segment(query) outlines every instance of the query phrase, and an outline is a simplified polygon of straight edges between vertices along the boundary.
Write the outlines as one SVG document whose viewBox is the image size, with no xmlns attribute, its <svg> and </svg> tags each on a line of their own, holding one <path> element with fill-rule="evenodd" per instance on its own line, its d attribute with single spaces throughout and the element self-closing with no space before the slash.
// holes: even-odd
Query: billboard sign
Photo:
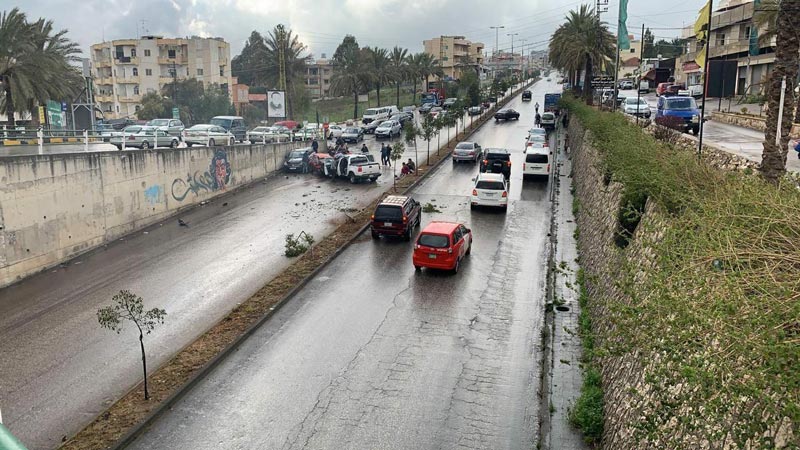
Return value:
<svg viewBox="0 0 800 450">
<path fill-rule="evenodd" d="M 47 118 L 49 125 L 49 129 L 63 129 L 65 125 L 64 120 L 64 114 L 62 110 L 61 102 L 57 102 L 48 100 L 46 106 L 46 110 Z"/>
<path fill-rule="evenodd" d="M 268 115 L 269 118 L 286 118 L 285 91 L 267 91 Z"/>
</svg>

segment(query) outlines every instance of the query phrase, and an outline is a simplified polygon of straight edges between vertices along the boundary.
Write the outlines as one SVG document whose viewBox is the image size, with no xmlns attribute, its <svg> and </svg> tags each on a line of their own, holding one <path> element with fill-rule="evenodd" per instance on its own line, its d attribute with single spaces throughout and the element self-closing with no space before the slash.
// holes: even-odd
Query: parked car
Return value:
<svg viewBox="0 0 800 450">
<path fill-rule="evenodd" d="M 534 127 L 534 128 L 529 129 L 528 134 L 528 139 L 532 136 L 539 135 L 545 138 L 547 133 L 545 129 L 541 128 Z"/>
<path fill-rule="evenodd" d="M 633 81 L 627 80 L 622 80 L 619 85 L 619 89 L 626 90 L 630 90 L 634 89 L 634 85 Z"/>
<path fill-rule="evenodd" d="M 354 184 L 360 181 L 374 181 L 381 176 L 380 166 L 374 159 L 372 154 L 359 154 L 349 154 L 341 155 L 335 158 L 332 164 L 325 166 L 326 175 L 332 178 L 339 177 L 348 178 L 350 182 Z"/>
<path fill-rule="evenodd" d="M 368 124 L 373 121 L 378 120 L 384 120 L 388 119 L 393 111 L 388 107 L 379 107 L 375 108 L 369 108 L 365 110 L 362 119 L 362 124 Z"/>
<path fill-rule="evenodd" d="M 479 173 L 476 179 L 471 198 L 470 208 L 473 209 L 478 206 L 486 206 L 499 207 L 506 211 L 508 204 L 508 184 L 507 180 L 502 174 L 494 173 Z"/>
<path fill-rule="evenodd" d="M 496 122 L 503 120 L 519 120 L 520 114 L 516 111 L 512 109 L 503 109 L 498 111 L 494 114 L 494 118 Z"/>
<path fill-rule="evenodd" d="M 394 114 L 390 118 L 390 120 L 394 120 L 399 122 L 402 126 L 409 122 L 413 120 L 413 114 L 409 113 L 402 112 Z"/>
<path fill-rule="evenodd" d="M 413 114 L 415 110 L 415 107 L 413 106 L 404 106 L 401 111 L 405 113 L 409 113 L 413 118 Z"/>
<path fill-rule="evenodd" d="M 210 119 L 210 124 L 220 127 L 231 133 L 234 137 L 236 141 L 242 142 L 246 139 L 247 129 L 244 119 L 238 116 L 217 116 Z"/>
<path fill-rule="evenodd" d="M 650 118 L 651 114 L 651 110 L 649 105 L 645 99 L 641 98 L 627 97 L 621 107 L 624 113 L 627 114 L 648 118 Z"/>
<path fill-rule="evenodd" d="M 472 106 L 468 108 L 468 115 L 473 116 L 479 115 L 483 113 L 483 107 L 480 105 L 475 105 L 477 106 Z"/>
<path fill-rule="evenodd" d="M 291 140 L 291 133 L 287 128 L 274 126 L 275 127 L 259 126 L 247 132 L 247 139 L 252 143 L 260 143 L 264 142 L 268 143 L 283 142 L 287 142 Z"/>
<path fill-rule="evenodd" d="M 454 105 L 458 100 L 457 98 L 449 98 L 445 99 L 442 106 L 444 109 L 448 109 Z"/>
<path fill-rule="evenodd" d="M 344 127 L 340 125 L 329 125 L 328 131 L 329 135 L 332 133 L 334 138 L 342 137 L 341 136 L 342 134 L 345 128 L 346 127 Z"/>
<path fill-rule="evenodd" d="M 345 142 L 350 143 L 355 143 L 360 142 L 364 140 L 364 133 L 361 128 L 357 127 L 348 127 L 343 130 L 341 137 Z"/>
<path fill-rule="evenodd" d="M 641 93 L 649 93 L 650 89 L 650 85 L 648 80 L 640 80 L 638 87 L 638 92 Z"/>
<path fill-rule="evenodd" d="M 189 148 L 194 145 L 212 146 L 219 145 L 234 145 L 235 141 L 234 135 L 222 127 L 211 124 L 198 124 L 184 130 L 183 140 Z"/>
<path fill-rule="evenodd" d="M 425 103 L 419 107 L 419 111 L 421 114 L 425 114 L 430 113 L 431 109 L 435 107 L 435 104 L 431 103 Z"/>
<path fill-rule="evenodd" d="M 393 120 L 387 120 L 382 123 L 378 127 L 375 131 L 375 136 L 376 140 L 379 140 L 385 138 L 391 139 L 392 138 L 400 135 L 402 128 L 400 122 Z"/>
<path fill-rule="evenodd" d="M 152 126 L 136 126 L 125 128 L 122 133 L 118 133 L 117 135 L 110 137 L 109 142 L 114 145 L 119 149 L 128 148 L 136 148 L 145 149 L 163 147 L 177 148 L 179 144 L 179 138 L 168 134 L 162 130 Z"/>
<path fill-rule="evenodd" d="M 457 144 L 452 154 L 452 160 L 454 164 L 461 161 L 470 161 L 475 162 L 479 161 L 482 156 L 482 149 L 480 145 L 474 142 L 466 141 Z"/>
<path fill-rule="evenodd" d="M 551 112 L 544 112 L 541 116 L 541 127 L 547 131 L 551 131 L 555 129 L 556 119 L 555 114 Z"/>
<path fill-rule="evenodd" d="M 550 161 L 551 153 L 548 147 L 532 145 L 525 149 L 525 160 L 523 164 L 523 180 L 529 177 L 542 177 L 546 178 L 550 175 L 551 163 Z"/>
<path fill-rule="evenodd" d="M 677 118 L 672 120 L 680 123 L 685 133 L 690 131 L 697 136 L 699 132 L 701 116 L 694 98 L 686 96 L 662 96 L 658 98 L 656 116 L 655 121 L 669 126 L 668 122 L 670 117 Z"/>
<path fill-rule="evenodd" d="M 444 109 L 441 107 L 436 107 L 436 106 L 432 108 L 431 109 L 428 114 L 433 119 L 437 118 L 443 111 Z"/>
<path fill-rule="evenodd" d="M 293 131 L 298 128 L 298 125 L 300 125 L 297 121 L 291 120 L 285 120 L 283 121 L 276 122 L 272 125 L 275 126 L 282 126 L 287 128 L 291 131 Z"/>
<path fill-rule="evenodd" d="M 549 146 L 546 135 L 540 134 L 529 134 L 526 140 L 525 148 L 534 147 L 539 147 L 544 148 Z"/>
<path fill-rule="evenodd" d="M 666 87 L 663 95 L 681 95 L 681 91 L 682 91 L 686 90 L 685 86 L 682 84 L 675 83 L 677 84 L 672 84 Z M 690 93 L 686 92 L 686 96 Z"/>
<path fill-rule="evenodd" d="M 485 149 L 484 155 L 479 168 L 480 172 L 501 173 L 508 179 L 510 176 L 511 166 L 510 155 L 509 151 L 505 149 L 495 148 Z"/>
<path fill-rule="evenodd" d="M 284 170 L 288 172 L 303 173 L 309 173 L 309 156 L 314 153 L 312 147 L 305 148 L 295 149 L 286 154 L 283 166 Z"/>
<path fill-rule="evenodd" d="M 424 267 L 434 269 L 451 270 L 457 274 L 462 260 L 470 254 L 473 237 L 470 229 L 460 223 L 435 221 L 430 223 L 422 230 L 417 238 L 412 258 L 412 262 L 417 272 Z"/>
<path fill-rule="evenodd" d="M 378 204 L 371 218 L 370 226 L 371 230 L 371 234 L 374 239 L 378 239 L 381 235 L 386 236 L 402 236 L 406 241 L 410 240 L 413 228 L 419 226 L 421 222 L 422 210 L 420 203 L 411 197 L 391 195 L 387 197 Z"/>
<path fill-rule="evenodd" d="M 531 101 L 532 99 L 532 92 L 529 90 L 525 90 L 522 95 L 522 101 Z"/>
<path fill-rule="evenodd" d="M 666 82 L 662 83 L 659 83 L 656 88 L 656 92 L 657 96 L 661 96 L 665 94 L 667 91 L 668 87 L 672 85 L 672 83 Z"/>
<path fill-rule="evenodd" d="M 185 127 L 181 120 L 175 119 L 152 119 L 145 125 L 154 127 L 165 132 L 171 136 L 174 136 L 180 138 Z"/>
</svg>

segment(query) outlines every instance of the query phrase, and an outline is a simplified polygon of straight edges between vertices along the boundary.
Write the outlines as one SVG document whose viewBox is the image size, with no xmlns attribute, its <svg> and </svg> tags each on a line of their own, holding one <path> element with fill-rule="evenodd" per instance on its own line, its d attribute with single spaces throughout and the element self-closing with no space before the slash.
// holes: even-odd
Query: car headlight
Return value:
<svg viewBox="0 0 800 450">
<path fill-rule="evenodd" d="M 693 115 L 691 119 L 693 123 L 694 122 L 699 122 L 699 115 L 695 114 L 696 115 Z"/>
</svg>

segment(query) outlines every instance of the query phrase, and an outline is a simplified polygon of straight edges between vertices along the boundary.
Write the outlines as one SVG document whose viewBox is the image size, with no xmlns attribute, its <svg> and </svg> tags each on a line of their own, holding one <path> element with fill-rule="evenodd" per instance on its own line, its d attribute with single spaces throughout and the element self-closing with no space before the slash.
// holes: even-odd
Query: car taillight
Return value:
<svg viewBox="0 0 800 450">
<path fill-rule="evenodd" d="M 526 147 L 528 147 L 532 146 L 532 143 L 531 142 L 527 142 Z"/>
<path fill-rule="evenodd" d="M 503 198 L 507 198 L 507 191 L 503 191 L 502 196 Z"/>
<path fill-rule="evenodd" d="M 483 160 L 483 164 L 486 165 L 488 164 L 488 160 Z"/>
<path fill-rule="evenodd" d="M 420 249 L 422 247 L 418 244 L 415 244 L 414 248 L 416 249 Z"/>
<path fill-rule="evenodd" d="M 545 142 L 544 144 L 543 142 L 543 147 L 549 147 L 549 143 Z"/>
<path fill-rule="evenodd" d="M 371 216 L 371 220 L 374 220 L 375 218 L 374 214 L 372 215 Z"/>
<path fill-rule="evenodd" d="M 472 194 L 472 196 L 477 196 L 478 194 L 477 195 L 477 190 L 475 189 L 473 189 Z"/>
<path fill-rule="evenodd" d="M 507 164 L 508 167 L 511 167 L 512 164 L 511 161 L 508 161 Z"/>
<path fill-rule="evenodd" d="M 408 217 L 404 215 L 402 219 L 402 220 L 404 224 L 408 222 Z"/>
<path fill-rule="evenodd" d="M 523 170 L 527 169 L 526 168 L 526 163 L 523 163 Z"/>
<path fill-rule="evenodd" d="M 547 164 L 547 171 L 549 174 L 550 168 L 550 164 Z"/>
</svg>

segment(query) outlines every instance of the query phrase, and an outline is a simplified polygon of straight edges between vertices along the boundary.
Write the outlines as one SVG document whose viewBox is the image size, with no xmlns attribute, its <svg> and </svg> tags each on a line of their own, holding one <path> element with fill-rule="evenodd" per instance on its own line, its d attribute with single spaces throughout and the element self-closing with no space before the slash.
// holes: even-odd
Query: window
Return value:
<svg viewBox="0 0 800 450">
<path fill-rule="evenodd" d="M 132 75 L 134 76 L 138 76 L 138 68 L 134 67 L 132 70 Z"/>
<path fill-rule="evenodd" d="M 131 57 L 136 57 L 136 50 L 137 49 L 133 48 L 131 50 Z"/>
<path fill-rule="evenodd" d="M 450 59 L 446 56 L 444 56 L 443 59 L 443 61 L 447 61 Z"/>
<path fill-rule="evenodd" d="M 173 58 L 173 60 L 176 56 L 176 51 L 174 49 L 170 49 L 169 51 L 168 49 L 168 58 Z"/>
<path fill-rule="evenodd" d="M 116 112 L 118 113 L 120 112 L 120 108 L 119 105 L 116 105 Z"/>
<path fill-rule="evenodd" d="M 717 33 L 717 38 L 716 45 L 719 46 L 724 46 L 725 44 L 725 39 L 726 35 L 723 33 Z"/>
<path fill-rule="evenodd" d="M 146 76 L 152 76 L 152 69 L 145 69 L 145 72 Z"/>
<path fill-rule="evenodd" d="M 632 48 L 630 49 L 630 53 L 635 53 L 636 51 L 636 49 Z"/>
<path fill-rule="evenodd" d="M 225 76 L 225 66 L 220 66 L 219 73 L 220 76 L 223 77 Z"/>
<path fill-rule="evenodd" d="M 139 95 L 140 91 L 139 93 L 139 86 L 134 86 L 133 90 L 133 94 L 135 95 Z"/>
<path fill-rule="evenodd" d="M 135 105 L 135 112 L 139 112 L 140 108 L 140 106 L 139 105 Z"/>
<path fill-rule="evenodd" d="M 197 71 L 197 75 L 199 76 L 203 76 L 203 70 L 202 68 L 198 68 Z"/>
<path fill-rule="evenodd" d="M 151 56 L 151 51 L 149 49 L 145 49 L 144 52 L 144 56 L 147 57 Z"/>
</svg>

